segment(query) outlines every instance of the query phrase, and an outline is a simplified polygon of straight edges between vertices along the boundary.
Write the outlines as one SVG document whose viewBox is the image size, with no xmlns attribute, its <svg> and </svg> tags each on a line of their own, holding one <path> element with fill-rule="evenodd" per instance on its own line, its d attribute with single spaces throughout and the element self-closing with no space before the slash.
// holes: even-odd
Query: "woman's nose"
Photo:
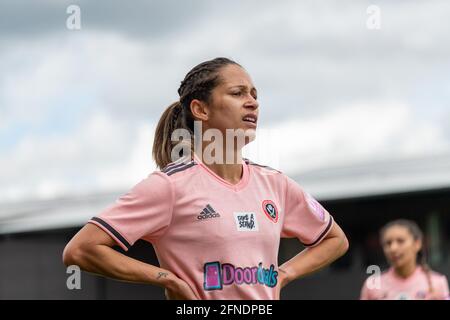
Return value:
<svg viewBox="0 0 450 320">
<path fill-rule="evenodd" d="M 244 107 L 249 108 L 256 110 L 259 106 L 259 104 L 257 100 L 252 97 L 245 103 Z"/>
<path fill-rule="evenodd" d="M 391 244 L 390 249 L 391 252 L 395 253 L 398 249 L 398 245 L 396 243 L 392 243 L 394 244 Z"/>
</svg>

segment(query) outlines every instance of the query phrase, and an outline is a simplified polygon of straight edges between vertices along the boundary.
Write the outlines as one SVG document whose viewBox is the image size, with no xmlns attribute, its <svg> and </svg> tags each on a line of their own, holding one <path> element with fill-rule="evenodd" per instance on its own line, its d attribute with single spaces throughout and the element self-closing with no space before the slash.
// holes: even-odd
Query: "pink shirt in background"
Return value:
<svg viewBox="0 0 450 320">
<path fill-rule="evenodd" d="M 361 291 L 361 300 L 420 300 L 429 299 L 429 285 L 426 274 L 422 267 L 418 266 L 412 275 L 405 279 L 398 276 L 392 267 L 381 275 L 378 287 L 374 274 L 366 280 Z M 449 289 L 447 280 L 445 276 L 435 272 L 431 271 L 430 276 L 434 292 L 436 298 L 444 300 L 449 298 Z"/>
<path fill-rule="evenodd" d="M 252 163 L 247 160 L 243 161 L 243 173 L 240 183 L 233 185 L 222 179 L 196 158 L 188 163 L 172 163 L 161 171 L 156 171 L 140 182 L 108 208 L 89 221 L 106 231 L 124 250 L 128 250 L 139 238 L 152 243 L 161 267 L 171 271 L 189 284 L 200 299 L 277 299 L 275 288 L 278 282 L 278 251 L 281 237 L 297 238 L 307 246 L 314 246 L 320 243 L 331 229 L 333 220 L 329 213 L 294 181 L 278 171 Z"/>
</svg>

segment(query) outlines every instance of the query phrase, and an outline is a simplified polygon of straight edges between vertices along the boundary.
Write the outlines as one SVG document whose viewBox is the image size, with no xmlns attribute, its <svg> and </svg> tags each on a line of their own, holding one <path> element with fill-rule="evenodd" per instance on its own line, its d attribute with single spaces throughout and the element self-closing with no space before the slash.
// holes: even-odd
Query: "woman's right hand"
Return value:
<svg viewBox="0 0 450 320">
<path fill-rule="evenodd" d="M 183 280 L 179 278 L 175 278 L 170 286 L 166 287 L 165 291 L 165 295 L 168 300 L 199 300 L 199 299 L 189 285 Z"/>
</svg>

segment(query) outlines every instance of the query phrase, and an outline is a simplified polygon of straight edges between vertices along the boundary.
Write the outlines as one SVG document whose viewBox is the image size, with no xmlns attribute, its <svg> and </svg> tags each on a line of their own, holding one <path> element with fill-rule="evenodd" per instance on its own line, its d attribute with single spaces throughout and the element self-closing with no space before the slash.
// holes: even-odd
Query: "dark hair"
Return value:
<svg viewBox="0 0 450 320">
<path fill-rule="evenodd" d="M 221 57 L 220 57 L 200 63 L 187 73 L 178 90 L 179 97 L 179 101 L 172 103 L 163 113 L 156 128 L 152 153 L 156 163 L 159 168 L 163 168 L 176 159 L 171 159 L 172 148 L 179 142 L 173 142 L 171 138 L 173 131 L 177 129 L 185 129 L 189 131 L 191 135 L 191 139 L 193 139 L 194 129 L 194 118 L 191 112 L 190 105 L 193 99 L 197 99 L 209 103 L 212 91 L 221 81 L 219 73 L 220 69 L 227 65 L 232 64 L 240 66 L 239 64 L 227 58 Z M 193 150 L 193 141 L 191 141 L 191 150 Z"/>
<path fill-rule="evenodd" d="M 418 254 L 417 259 L 418 257 L 418 262 L 422 267 L 425 272 L 430 292 L 432 292 L 433 288 L 430 274 L 431 270 L 427 262 L 425 246 L 423 239 L 424 239 L 423 233 L 417 223 L 411 220 L 403 219 L 399 219 L 390 222 L 385 225 L 380 231 L 380 238 L 382 242 L 382 240 L 386 231 L 390 228 L 396 226 L 400 226 L 406 228 L 412 236 L 414 240 L 418 240 L 422 241 L 422 246 Z"/>
</svg>

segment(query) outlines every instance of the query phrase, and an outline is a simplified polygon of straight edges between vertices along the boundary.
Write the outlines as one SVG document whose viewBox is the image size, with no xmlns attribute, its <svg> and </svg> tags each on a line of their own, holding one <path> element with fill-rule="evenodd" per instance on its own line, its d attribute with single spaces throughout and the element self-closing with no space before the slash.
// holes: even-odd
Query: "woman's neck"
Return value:
<svg viewBox="0 0 450 320">
<path fill-rule="evenodd" d="M 220 177 L 231 184 L 238 184 L 242 178 L 243 172 L 242 164 L 218 164 L 212 163 L 214 164 L 204 164 L 212 171 Z"/>
<path fill-rule="evenodd" d="M 205 154 L 205 148 L 202 149 L 202 155 L 196 154 L 201 161 L 206 166 L 217 175 L 223 179 L 231 184 L 235 184 L 239 183 L 243 175 L 242 154 L 240 150 L 234 151 L 230 154 L 229 152 L 227 160 L 227 153 L 224 151 L 220 157 L 211 156 L 208 150 Z"/>
<path fill-rule="evenodd" d="M 415 271 L 417 267 L 416 261 L 411 263 L 409 263 L 399 268 L 394 268 L 395 273 L 400 277 L 405 279 L 412 275 Z"/>
</svg>

